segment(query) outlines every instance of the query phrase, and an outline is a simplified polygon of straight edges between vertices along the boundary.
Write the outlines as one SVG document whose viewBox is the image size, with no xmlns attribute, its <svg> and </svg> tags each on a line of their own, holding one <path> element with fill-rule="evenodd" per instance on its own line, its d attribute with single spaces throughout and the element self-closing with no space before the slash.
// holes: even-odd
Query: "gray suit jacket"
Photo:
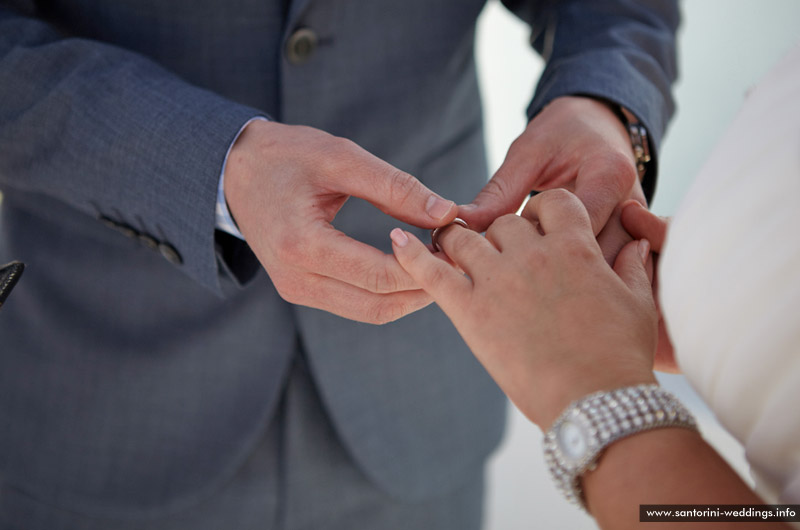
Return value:
<svg viewBox="0 0 800 530">
<path fill-rule="evenodd" d="M 25 278 L 0 316 L 0 480 L 36 497 L 75 510 L 104 515 L 157 512 L 189 503 L 215 488 L 234 472 L 267 427 L 291 357 L 301 343 L 337 430 L 363 470 L 385 490 L 401 498 L 421 498 L 446 489 L 486 457 L 502 436 L 504 399 L 435 306 L 381 328 L 352 322 L 282 301 L 246 246 L 214 232 L 214 204 L 221 163 L 234 135 L 249 117 L 264 114 L 287 123 L 310 125 L 347 138 L 418 178 L 445 197 L 467 203 L 487 181 L 481 110 L 473 53 L 475 21 L 486 0 L 283 0 L 113 0 L 0 0 L 0 185 L 5 194 L 0 221 L 0 262 L 18 258 L 28 265 Z M 603 97 L 625 105 L 644 121 L 657 145 L 672 109 L 669 87 L 674 78 L 674 34 L 678 20 L 676 2 L 664 0 L 508 1 L 507 5 L 533 24 L 533 45 L 548 57 L 548 65 L 530 109 L 531 116 L 556 96 L 578 93 Z M 337 227 L 359 239 L 389 252 L 388 232 L 397 223 L 360 201 L 351 200 L 336 219 Z M 319 45 L 302 65 L 287 60 L 285 42 L 301 26 L 315 31 Z"/>
</svg>

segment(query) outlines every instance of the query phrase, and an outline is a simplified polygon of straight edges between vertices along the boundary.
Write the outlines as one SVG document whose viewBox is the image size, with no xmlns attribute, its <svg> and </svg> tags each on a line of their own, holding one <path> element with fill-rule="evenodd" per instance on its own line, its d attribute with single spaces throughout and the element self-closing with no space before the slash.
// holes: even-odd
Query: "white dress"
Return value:
<svg viewBox="0 0 800 530">
<path fill-rule="evenodd" d="M 722 425 L 742 443 L 759 493 L 766 502 L 800 504 L 800 46 L 796 47 L 750 92 L 741 111 L 701 171 L 672 222 L 660 267 L 661 297 L 663 311 L 676 352 L 678 363 L 695 389 L 715 413 Z"/>
</svg>

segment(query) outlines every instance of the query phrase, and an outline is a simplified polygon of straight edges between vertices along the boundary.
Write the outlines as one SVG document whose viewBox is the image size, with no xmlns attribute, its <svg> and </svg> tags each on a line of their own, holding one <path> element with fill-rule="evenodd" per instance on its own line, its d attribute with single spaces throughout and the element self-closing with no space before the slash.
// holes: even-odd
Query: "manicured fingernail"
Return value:
<svg viewBox="0 0 800 530">
<path fill-rule="evenodd" d="M 429 216 L 436 220 L 442 219 L 451 209 L 454 205 L 454 203 L 436 196 L 431 196 L 428 200 L 426 206 L 426 210 Z"/>
<path fill-rule="evenodd" d="M 646 263 L 649 253 L 650 245 L 648 239 L 641 239 L 638 243 L 637 247 L 638 251 L 643 263 Z"/>
<path fill-rule="evenodd" d="M 477 205 L 470 203 L 471 204 L 461 205 L 459 207 L 459 212 L 462 213 L 466 213 L 468 214 L 473 212 L 477 209 Z"/>
<path fill-rule="evenodd" d="M 402 229 L 398 228 L 394 228 L 390 233 L 390 237 L 393 242 L 399 247 L 405 247 L 409 240 L 407 235 Z"/>
</svg>

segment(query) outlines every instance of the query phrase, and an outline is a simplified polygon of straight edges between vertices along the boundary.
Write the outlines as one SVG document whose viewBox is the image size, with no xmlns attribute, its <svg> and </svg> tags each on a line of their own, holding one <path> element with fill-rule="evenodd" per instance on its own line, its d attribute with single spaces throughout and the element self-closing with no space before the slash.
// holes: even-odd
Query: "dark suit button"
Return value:
<svg viewBox="0 0 800 530">
<path fill-rule="evenodd" d="M 157 240 L 150 236 L 145 234 L 139 234 L 138 239 L 141 244 L 147 248 L 152 250 L 156 250 L 159 248 L 159 244 Z"/>
<path fill-rule="evenodd" d="M 117 223 L 115 229 L 127 237 L 135 239 L 141 234 L 138 231 L 126 224 Z"/>
<path fill-rule="evenodd" d="M 105 216 L 101 216 L 99 219 L 102 223 L 111 228 L 121 233 L 127 237 L 132 238 L 137 238 L 140 234 L 138 231 L 126 224 L 117 222 Z"/>
<path fill-rule="evenodd" d="M 293 33 L 288 39 L 286 45 L 286 53 L 287 59 L 291 64 L 299 65 L 307 62 L 314 52 L 317 46 L 318 39 L 316 33 L 310 29 L 306 28 L 300 28 Z"/>
<path fill-rule="evenodd" d="M 138 231 L 127 225 L 123 224 L 119 224 L 117 227 L 118 231 L 127 237 L 132 238 L 136 238 L 140 235 Z"/>
<path fill-rule="evenodd" d="M 106 226 L 115 230 L 117 229 L 118 225 L 117 223 L 108 217 L 103 215 L 102 215 L 98 217 L 99 221 L 101 222 Z"/>
<path fill-rule="evenodd" d="M 163 242 L 158 244 L 158 249 L 163 257 L 168 261 L 174 265 L 178 265 L 182 264 L 182 258 L 179 252 L 171 245 Z"/>
</svg>

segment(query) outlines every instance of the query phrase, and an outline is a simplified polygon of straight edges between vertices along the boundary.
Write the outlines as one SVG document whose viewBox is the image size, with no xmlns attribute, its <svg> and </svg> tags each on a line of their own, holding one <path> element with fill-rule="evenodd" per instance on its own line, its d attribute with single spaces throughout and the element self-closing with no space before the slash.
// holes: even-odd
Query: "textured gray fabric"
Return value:
<svg viewBox="0 0 800 530">
<path fill-rule="evenodd" d="M 289 123 L 310 125 L 347 138 L 420 179 L 445 197 L 467 203 L 487 180 L 480 102 L 473 55 L 474 25 L 485 0 L 350 0 L 238 0 L 234 2 L 121 0 L 0 0 L 0 186 L 5 196 L 0 213 L 0 263 L 15 258 L 28 264 L 25 277 L 0 315 L 0 478 L 9 488 L 70 511 L 96 517 L 156 516 L 184 509 L 221 488 L 250 457 L 274 411 L 298 338 L 306 349 L 314 379 L 337 432 L 362 472 L 388 495 L 408 501 L 433 498 L 463 482 L 501 439 L 505 401 L 443 316 L 434 306 L 386 327 L 362 325 L 282 301 L 246 246 L 214 234 L 214 207 L 220 167 L 231 140 L 247 118 L 261 114 Z M 567 93 L 602 94 L 636 111 L 657 139 L 672 106 L 666 89 L 673 75 L 676 1 L 589 0 L 566 2 L 517 2 L 512 7 L 524 16 L 556 26 L 561 49 L 542 82 L 535 106 Z M 335 224 L 358 239 L 389 250 L 388 231 L 397 223 L 361 201 L 350 200 Z M 286 39 L 299 27 L 312 28 L 319 46 L 303 65 L 289 64 L 283 52 Z M 580 22 L 583 9 L 604 14 L 602 26 Z"/>
<path fill-rule="evenodd" d="M 140 528 L 151 530 L 215 530 L 224 529 L 247 530 L 347 530 L 358 528 L 393 530 L 477 530 L 481 527 L 483 504 L 483 466 L 479 464 L 467 473 L 463 482 L 441 493 L 417 502 L 400 501 L 380 490 L 355 466 L 351 456 L 342 445 L 323 407 L 304 362 L 300 359 L 295 363 L 279 406 L 267 431 L 249 458 L 231 479 L 210 495 L 191 506 L 166 515 L 151 517 L 141 516 L 124 519 L 86 516 L 54 507 L 31 498 L 20 491 L 0 486 L 0 529 L 9 530 L 133 530 Z"/>
</svg>

